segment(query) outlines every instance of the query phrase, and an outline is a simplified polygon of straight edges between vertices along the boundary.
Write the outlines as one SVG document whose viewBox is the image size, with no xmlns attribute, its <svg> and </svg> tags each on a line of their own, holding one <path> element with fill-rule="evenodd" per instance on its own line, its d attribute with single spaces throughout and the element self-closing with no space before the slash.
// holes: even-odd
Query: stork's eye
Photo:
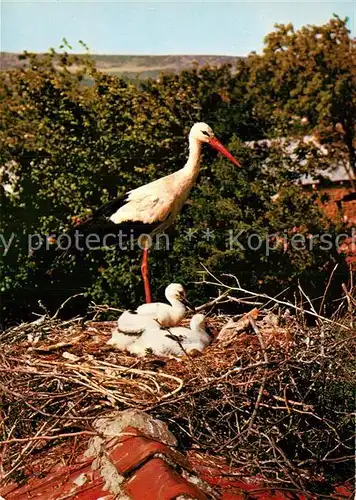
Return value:
<svg viewBox="0 0 356 500">
<path fill-rule="evenodd" d="M 208 137 L 210 137 L 209 133 L 205 131 L 201 131 L 202 133 L 203 134 Z"/>
</svg>

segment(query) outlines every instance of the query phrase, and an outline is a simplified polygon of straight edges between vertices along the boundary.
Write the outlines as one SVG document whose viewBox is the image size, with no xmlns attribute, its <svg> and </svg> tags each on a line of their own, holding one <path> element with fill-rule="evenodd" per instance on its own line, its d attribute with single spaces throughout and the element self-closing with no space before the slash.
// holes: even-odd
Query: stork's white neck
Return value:
<svg viewBox="0 0 356 500">
<path fill-rule="evenodd" d="M 189 137 L 189 156 L 186 164 L 184 168 L 187 172 L 188 171 L 192 174 L 198 174 L 201 154 L 201 142 L 196 139 L 197 138 Z"/>
<path fill-rule="evenodd" d="M 167 297 L 166 295 L 166 297 L 168 301 L 171 305 L 173 309 L 181 310 L 182 309 L 186 309 L 185 305 L 178 299 L 175 297 Z"/>
<path fill-rule="evenodd" d="M 169 313 L 169 321 L 173 324 L 177 324 L 183 319 L 186 314 L 186 309 L 185 305 L 176 298 L 170 297 L 171 298 L 166 297 L 167 299 L 170 303 L 172 307 Z M 160 318 L 160 323 L 164 326 L 170 326 L 168 325 L 164 325 L 164 321 L 162 322 Z"/>
</svg>

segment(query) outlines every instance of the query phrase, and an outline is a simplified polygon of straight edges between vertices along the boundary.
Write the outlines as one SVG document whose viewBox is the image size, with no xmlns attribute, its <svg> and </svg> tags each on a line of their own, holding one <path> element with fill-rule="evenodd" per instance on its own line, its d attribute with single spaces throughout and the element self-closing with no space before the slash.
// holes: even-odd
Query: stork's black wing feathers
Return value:
<svg viewBox="0 0 356 500">
<path fill-rule="evenodd" d="M 93 214 L 93 218 L 100 217 L 102 216 L 109 217 L 112 215 L 119 209 L 127 202 L 127 193 L 125 193 L 125 194 L 110 201 L 104 204 L 96 210 Z"/>
<path fill-rule="evenodd" d="M 146 223 L 139 221 L 127 221 L 117 224 L 110 220 L 110 216 L 112 215 L 127 202 L 127 194 L 124 195 L 114 199 L 103 205 L 90 216 L 77 222 L 68 232 L 64 233 L 62 237 L 65 245 L 60 244 L 61 234 L 57 239 L 57 249 L 62 252 L 57 260 L 61 260 L 67 255 L 108 246 L 118 245 L 122 244 L 124 249 L 134 240 L 136 240 L 143 234 L 151 234 L 162 222 Z M 85 243 L 90 234 L 91 242 L 90 248 Z M 78 240 L 82 241 L 80 245 L 75 244 Z M 71 242 L 69 249 L 67 242 Z M 93 239 L 96 239 L 94 246 Z"/>
<path fill-rule="evenodd" d="M 126 204 L 127 200 L 127 194 L 116 198 L 103 205 L 90 216 L 81 223 L 77 224 L 73 230 L 80 230 L 85 231 L 89 230 L 93 231 L 97 230 L 99 234 L 116 233 L 122 232 L 122 234 L 127 233 L 132 237 L 137 238 L 142 234 L 151 234 L 161 223 L 161 221 L 151 223 L 147 223 L 137 220 L 128 221 L 118 224 L 111 221 L 110 218 L 116 211 Z"/>
<path fill-rule="evenodd" d="M 164 336 L 172 340 L 173 340 L 179 344 L 179 345 L 183 342 L 184 338 L 182 335 L 175 335 L 171 333 L 169 334 L 167 334 Z"/>
</svg>

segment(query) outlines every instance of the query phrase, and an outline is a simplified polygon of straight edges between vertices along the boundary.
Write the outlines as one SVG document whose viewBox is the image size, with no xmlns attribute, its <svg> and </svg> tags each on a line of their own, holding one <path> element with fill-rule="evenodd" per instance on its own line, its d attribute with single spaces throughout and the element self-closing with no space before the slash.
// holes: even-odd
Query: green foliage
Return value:
<svg viewBox="0 0 356 500">
<path fill-rule="evenodd" d="M 49 308 L 55 308 L 68 296 L 83 290 L 90 300 L 131 307 L 142 298 L 138 250 L 124 252 L 114 248 L 98 250 L 55 265 L 55 252 L 50 244 L 48 251 L 28 252 L 28 234 L 57 234 L 70 228 L 75 218 L 85 215 L 117 195 L 182 167 L 187 154 L 186 137 L 190 127 L 196 121 L 205 120 L 241 161 L 244 169 L 238 170 L 209 150 L 204 151 L 201 176 L 184 210 L 171 232 L 174 242 L 172 251 L 156 250 L 151 253 L 152 275 L 155 296 L 159 297 L 167 283 L 173 280 L 187 284 L 201 280 L 202 262 L 213 272 L 235 274 L 246 287 L 259 288 L 275 293 L 300 281 L 313 296 L 320 295 L 332 268 L 341 258 L 335 250 L 323 250 L 317 242 L 311 251 L 294 250 L 281 244 L 281 236 L 291 236 L 297 227 L 308 237 L 328 231 L 332 234 L 336 230 L 324 218 L 313 200 L 302 192 L 293 182 L 304 168 L 299 161 L 306 155 L 302 149 L 292 158 L 285 155 L 279 146 L 251 148 L 243 142 L 280 134 L 292 112 L 308 116 L 311 123 L 318 125 L 328 120 L 336 123 L 343 119 L 336 104 L 327 107 L 329 114 L 325 114 L 325 85 L 327 70 L 320 70 L 322 76 L 306 91 L 301 82 L 300 70 L 294 72 L 292 61 L 296 54 L 306 58 L 309 34 L 320 33 L 311 26 L 296 33 L 287 25 L 269 36 L 264 54 L 239 61 L 233 73 L 230 66 L 194 68 L 177 74 L 165 74 L 136 86 L 122 79 L 99 72 L 90 58 L 51 51 L 43 57 L 25 52 L 26 67 L 1 73 L 0 111 L 2 116 L 0 135 L 2 146 L 0 151 L 2 215 L 0 232 L 6 242 L 15 234 L 10 250 L 2 256 L 2 320 L 4 324 L 26 318 L 37 306 L 38 299 Z M 332 52 L 341 50 L 340 45 L 353 47 L 340 20 L 336 19 L 320 29 L 328 41 L 324 48 L 324 38 L 314 36 L 315 52 L 310 72 L 314 71 L 325 51 L 335 67 L 335 74 L 347 74 L 348 62 L 343 57 L 340 69 Z M 343 75 L 337 85 L 339 102 L 349 102 L 349 88 Z M 258 250 L 246 249 L 246 241 L 253 231 L 264 241 Z M 243 230 L 239 245 L 230 245 L 229 230 L 236 234 Z M 209 288 L 195 287 L 195 297 L 203 299 L 210 293 Z M 187 239 L 187 227 L 196 230 L 195 237 Z M 212 233 L 210 242 L 201 237 L 208 228 Z M 282 194 L 276 204 L 271 198 L 280 189 Z M 272 243 L 265 238 L 267 233 L 276 233 Z M 279 38 L 287 48 L 277 51 Z M 328 99 L 334 99 L 335 90 L 332 86 Z M 12 187 L 11 193 L 3 187 L 9 181 Z M 275 246 L 266 256 L 266 244 Z M 304 96 L 299 106 L 298 96 L 301 92 Z M 313 156 L 314 167 L 318 165 L 318 158 Z M 288 132 L 295 133 L 295 127 L 290 127 Z"/>
<path fill-rule="evenodd" d="M 251 77 L 249 81 L 250 90 L 254 98 L 258 115 L 264 118 L 269 116 L 275 135 L 295 133 L 303 133 L 307 130 L 313 131 L 323 141 L 331 145 L 330 152 L 334 161 L 344 160 L 349 162 L 355 173 L 356 169 L 355 145 L 356 141 L 356 43 L 347 27 L 347 19 L 343 20 L 336 16 L 323 26 L 306 26 L 296 31 L 292 24 L 276 26 L 276 30 L 268 35 L 265 40 L 265 47 L 262 55 L 250 54 L 247 63 L 251 69 Z M 302 125 L 302 118 L 306 126 Z"/>
</svg>

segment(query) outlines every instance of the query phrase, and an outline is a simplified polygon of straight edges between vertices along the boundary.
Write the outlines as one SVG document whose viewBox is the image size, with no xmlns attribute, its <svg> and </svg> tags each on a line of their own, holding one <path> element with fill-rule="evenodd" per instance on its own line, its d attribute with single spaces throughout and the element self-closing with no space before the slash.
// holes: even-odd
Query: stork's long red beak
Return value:
<svg viewBox="0 0 356 500">
<path fill-rule="evenodd" d="M 231 161 L 237 166 L 241 167 L 241 165 L 231 154 L 220 142 L 219 140 L 214 137 L 213 137 L 209 140 L 209 144 L 218 151 L 222 153 L 225 157 Z"/>
</svg>

